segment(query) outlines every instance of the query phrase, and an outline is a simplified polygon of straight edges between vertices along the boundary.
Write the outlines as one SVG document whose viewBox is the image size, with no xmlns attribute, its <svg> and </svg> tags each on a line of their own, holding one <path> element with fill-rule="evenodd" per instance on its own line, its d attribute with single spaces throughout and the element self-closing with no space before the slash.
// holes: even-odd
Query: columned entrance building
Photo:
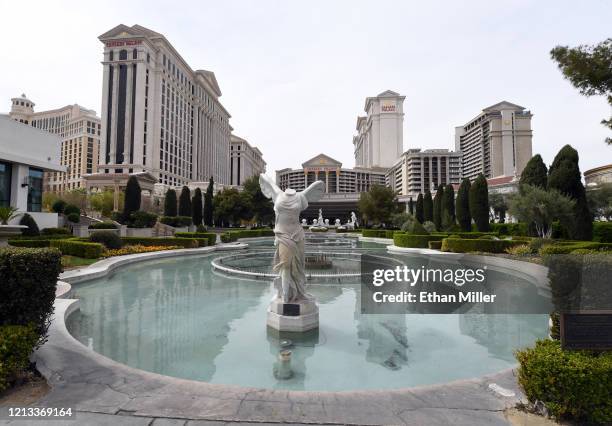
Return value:
<svg viewBox="0 0 612 426">
<path fill-rule="evenodd" d="M 192 181 L 206 181 L 212 176 L 216 182 L 229 185 L 230 115 L 219 101 L 221 91 L 213 72 L 205 70 L 193 70 L 163 35 L 138 25 L 131 26 L 119 25 L 99 37 L 104 46 L 103 70 L 102 123 L 99 172 L 109 174 L 150 173 L 160 183 L 172 186 L 180 186 Z"/>
</svg>

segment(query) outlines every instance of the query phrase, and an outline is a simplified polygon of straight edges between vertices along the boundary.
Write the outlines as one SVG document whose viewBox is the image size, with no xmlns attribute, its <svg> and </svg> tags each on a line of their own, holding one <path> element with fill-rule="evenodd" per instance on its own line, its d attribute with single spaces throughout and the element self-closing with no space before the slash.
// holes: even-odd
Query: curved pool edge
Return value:
<svg viewBox="0 0 612 426">
<path fill-rule="evenodd" d="M 79 309 L 79 299 L 58 299 L 54 302 L 55 311 L 49 331 L 49 340 L 32 356 L 39 370 L 51 385 L 51 391 L 38 404 L 44 406 L 72 406 L 76 411 L 161 418 L 201 419 L 222 421 L 339 424 L 460 424 L 462 419 L 467 425 L 479 421 L 497 424 L 505 423 L 503 411 L 523 400 L 523 395 L 518 387 L 513 369 L 508 369 L 489 375 L 442 384 L 390 390 L 326 391 L 291 391 L 263 389 L 209 383 L 161 375 L 127 366 L 104 356 L 84 346 L 69 333 L 65 322 L 69 315 Z M 112 273 L 117 267 L 151 259 L 201 254 L 215 251 L 244 248 L 245 243 L 223 246 L 149 253 L 106 259 L 83 269 L 69 271 L 60 278 L 69 283 L 82 282 Z M 488 386 L 494 383 L 513 392 L 509 397 L 493 391 Z"/>
</svg>

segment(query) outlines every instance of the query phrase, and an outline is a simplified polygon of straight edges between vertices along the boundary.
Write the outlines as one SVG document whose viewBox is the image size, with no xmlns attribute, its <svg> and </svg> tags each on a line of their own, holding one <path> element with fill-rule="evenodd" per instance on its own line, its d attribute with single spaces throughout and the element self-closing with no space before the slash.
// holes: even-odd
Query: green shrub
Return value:
<svg viewBox="0 0 612 426">
<path fill-rule="evenodd" d="M 238 237 L 234 234 L 230 232 L 225 232 L 220 235 L 220 238 L 223 243 L 228 243 L 236 241 Z"/>
<path fill-rule="evenodd" d="M 57 228 L 53 227 L 51 228 L 46 228 L 42 229 L 41 234 L 44 235 L 72 235 L 69 229 L 67 228 Z"/>
<path fill-rule="evenodd" d="M 120 237 L 124 245 L 133 245 L 156 246 L 180 246 L 186 248 L 195 248 L 199 247 L 197 239 L 191 238 L 181 238 L 171 237 L 167 238 L 149 237 Z"/>
<path fill-rule="evenodd" d="M 52 205 L 52 211 L 59 214 L 64 213 L 64 210 L 67 204 L 64 200 L 58 199 Z"/>
<path fill-rule="evenodd" d="M 607 243 L 612 243 L 612 222 L 593 222 L 593 241 Z"/>
<path fill-rule="evenodd" d="M 549 244 L 545 245 L 539 249 L 539 253 L 543 256 L 547 255 L 560 254 L 568 254 L 577 249 L 584 249 L 604 251 L 612 251 L 612 243 L 585 242 L 579 241 L 575 242 L 571 241 L 569 242 L 556 242 Z"/>
<path fill-rule="evenodd" d="M 97 222 L 89 225 L 88 229 L 117 229 L 116 225 L 112 222 Z"/>
<path fill-rule="evenodd" d="M 433 235 L 429 234 L 423 235 L 419 235 L 396 232 L 393 237 L 393 241 L 394 245 L 398 247 L 417 248 L 428 248 L 431 241 L 441 241 L 446 236 L 442 235 Z"/>
<path fill-rule="evenodd" d="M 34 326 L 30 325 L 26 326 L 22 325 L 4 325 L 0 327 L 0 393 L 12 385 L 19 373 L 26 369 L 30 365 L 29 357 L 39 340 L 39 335 Z"/>
<path fill-rule="evenodd" d="M 160 222 L 166 225 L 174 227 L 186 227 L 190 225 L 192 220 L 190 216 L 163 216 L 160 218 Z"/>
<path fill-rule="evenodd" d="M 0 252 L 0 325 L 25 325 L 32 324 L 41 337 L 45 337 L 50 315 L 53 311 L 57 279 L 61 271 L 61 254 L 56 250 L 43 248 L 39 249 L 34 248 L 26 249 L 2 248 Z"/>
<path fill-rule="evenodd" d="M 429 241 L 428 244 L 428 248 L 431 249 L 436 250 L 440 250 L 442 242 L 440 241 Z"/>
<path fill-rule="evenodd" d="M 532 254 L 532 251 L 528 244 L 522 244 L 524 245 L 519 245 L 508 248 L 506 251 L 509 254 L 517 256 L 523 256 L 527 255 Z"/>
<path fill-rule="evenodd" d="M 398 232 L 402 232 L 400 231 L 395 230 L 373 229 L 363 229 L 362 232 L 362 236 L 364 237 L 379 238 L 383 238 L 392 239 L 394 235 L 394 233 Z"/>
<path fill-rule="evenodd" d="M 201 224 L 198 224 L 196 228 L 196 232 L 200 233 L 204 233 L 207 232 L 207 227 L 204 225 L 200 223 Z"/>
<path fill-rule="evenodd" d="M 524 244 L 524 241 L 510 240 L 490 240 L 478 239 L 456 238 L 445 238 L 442 242 L 441 250 L 447 252 L 454 252 L 459 253 L 476 252 L 503 253 L 511 247 Z"/>
<path fill-rule="evenodd" d="M 528 236 L 528 227 L 526 223 L 491 223 L 490 226 L 491 230 L 501 236 L 503 235 L 520 236 Z"/>
<path fill-rule="evenodd" d="M 134 211 L 130 216 L 128 222 L 128 228 L 152 228 L 156 224 L 158 216 L 156 214 L 143 211 Z"/>
<path fill-rule="evenodd" d="M 406 221 L 401 225 L 401 231 L 413 234 L 424 235 L 428 233 L 428 232 L 418 220 L 413 216 L 408 216 Z"/>
<path fill-rule="evenodd" d="M 80 221 L 80 215 L 77 213 L 71 213 L 67 215 L 67 220 L 73 223 L 79 223 Z"/>
<path fill-rule="evenodd" d="M 612 352 L 603 352 L 599 354 L 587 351 L 572 351 L 562 350 L 558 341 L 548 340 L 539 340 L 534 347 L 515 352 L 520 365 L 518 372 L 518 380 L 530 402 L 542 401 L 554 417 L 561 418 L 571 418 L 580 422 L 592 422 L 600 424 L 612 422 L 612 399 L 610 395 L 610 388 L 612 381 Z"/>
<path fill-rule="evenodd" d="M 498 234 L 494 232 L 484 232 L 472 231 L 470 232 L 459 232 L 455 234 L 459 236 L 459 238 L 470 239 L 477 239 L 485 235 L 499 236 L 498 235 Z"/>
<path fill-rule="evenodd" d="M 104 247 L 103 245 L 98 243 L 84 242 L 76 240 L 50 240 L 50 246 L 53 247 L 58 248 L 63 255 L 69 255 L 78 257 L 95 259 L 101 257 Z"/>
<path fill-rule="evenodd" d="M 22 235 L 30 237 L 33 236 L 39 236 L 40 232 L 37 224 L 33 217 L 27 213 L 24 213 L 21 218 L 19 224 L 27 226 L 27 228 L 22 230 Z"/>
<path fill-rule="evenodd" d="M 100 243 L 104 245 L 108 249 L 118 249 L 122 247 L 122 242 L 120 236 L 116 232 L 110 231 L 97 231 L 92 233 L 89 237 L 89 241 L 95 243 Z"/>
<path fill-rule="evenodd" d="M 73 213 L 76 214 L 80 215 L 81 211 L 80 211 L 79 207 L 76 206 L 71 204 L 67 204 L 64 208 L 63 214 L 66 216 L 68 216 Z"/>
<path fill-rule="evenodd" d="M 422 226 L 423 226 L 424 229 L 429 233 L 435 232 L 437 229 L 435 224 L 431 221 L 425 221 Z"/>
<path fill-rule="evenodd" d="M 207 239 L 207 245 L 211 246 L 216 244 L 216 234 L 211 232 L 177 232 L 174 237 L 185 238 Z"/>
<path fill-rule="evenodd" d="M 531 251 L 531 253 L 539 253 L 540 249 L 544 246 L 553 242 L 552 240 L 543 238 L 533 238 L 529 243 L 529 247 Z"/>
<path fill-rule="evenodd" d="M 9 246 L 18 247 L 39 248 L 48 247 L 50 246 L 50 239 L 35 239 L 31 240 L 27 239 L 15 239 L 13 240 L 8 241 Z"/>
</svg>

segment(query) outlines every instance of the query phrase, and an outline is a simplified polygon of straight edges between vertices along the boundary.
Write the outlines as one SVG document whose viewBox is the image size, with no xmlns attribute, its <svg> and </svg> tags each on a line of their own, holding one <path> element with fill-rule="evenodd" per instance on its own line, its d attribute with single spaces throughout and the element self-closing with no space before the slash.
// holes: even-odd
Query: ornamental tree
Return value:
<svg viewBox="0 0 612 426">
<path fill-rule="evenodd" d="M 192 212 L 191 203 L 191 194 L 189 189 L 187 186 L 183 186 L 179 198 L 178 215 L 181 216 L 191 217 Z"/>
<path fill-rule="evenodd" d="M 476 225 L 478 231 L 483 232 L 489 232 L 489 213 L 488 190 L 488 185 L 486 179 L 481 172 L 470 187 L 469 196 L 469 205 L 470 213 Z"/>
<path fill-rule="evenodd" d="M 202 193 L 200 188 L 196 188 L 191 204 L 191 214 L 193 225 L 197 226 L 202 224 L 203 214 L 203 204 Z"/>
<path fill-rule="evenodd" d="M 214 181 L 211 175 L 209 182 L 204 198 L 204 211 L 203 218 L 205 226 L 212 226 L 213 224 L 214 199 L 213 195 L 214 185 Z"/>
<path fill-rule="evenodd" d="M 539 154 L 535 154 L 526 164 L 521 174 L 519 182 L 519 189 L 525 185 L 530 185 L 546 189 L 547 185 L 547 176 L 548 172 L 547 168 Z"/>
<path fill-rule="evenodd" d="M 442 199 L 444 192 L 444 186 L 440 184 L 437 189 L 433 201 L 433 222 L 437 230 L 442 230 L 442 211 L 441 209 Z"/>
<path fill-rule="evenodd" d="M 424 201 L 423 196 L 420 192 L 417 198 L 415 209 L 415 218 L 416 218 L 418 222 L 422 224 L 424 221 L 424 205 L 423 207 Z"/>
<path fill-rule="evenodd" d="M 509 202 L 509 212 L 520 221 L 527 223 L 535 229 L 538 237 L 545 238 L 550 238 L 552 234 L 552 224 L 553 220 L 558 219 L 565 221 L 572 216 L 575 202 L 555 189 L 546 190 L 536 186 L 525 185 L 523 191 L 511 196 Z"/>
<path fill-rule="evenodd" d="M 444 191 L 441 202 L 441 221 L 442 229 L 448 230 L 452 228 L 455 224 L 455 193 L 452 184 L 448 184 L 444 189 Z"/>
<path fill-rule="evenodd" d="M 423 201 L 423 217 L 425 222 L 429 221 L 433 221 L 433 202 L 431 193 L 429 189 L 425 192 L 425 193 Z"/>
<path fill-rule="evenodd" d="M 165 196 L 164 205 L 164 216 L 172 217 L 177 216 L 177 200 L 176 193 L 174 189 L 168 189 Z"/>
<path fill-rule="evenodd" d="M 123 224 L 129 220 L 132 213 L 140 210 L 141 202 L 141 188 L 136 177 L 134 176 L 130 176 L 127 182 L 124 197 L 124 206 L 123 211 L 121 216 Z"/>
<path fill-rule="evenodd" d="M 469 194 L 471 186 L 470 180 L 468 178 L 464 178 L 462 181 L 458 191 L 457 196 L 455 203 L 456 208 L 455 208 L 457 220 L 459 224 L 462 231 L 467 232 L 471 231 L 471 224 L 472 218 L 470 213 L 469 200 Z"/>
</svg>

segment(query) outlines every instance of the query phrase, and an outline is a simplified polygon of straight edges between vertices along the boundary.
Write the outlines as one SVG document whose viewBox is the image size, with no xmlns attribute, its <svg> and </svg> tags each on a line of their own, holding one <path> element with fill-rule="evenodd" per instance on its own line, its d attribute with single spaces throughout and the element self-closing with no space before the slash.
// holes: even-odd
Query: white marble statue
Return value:
<svg viewBox="0 0 612 426">
<path fill-rule="evenodd" d="M 274 181 L 264 174 L 260 174 L 259 181 L 262 193 L 273 201 L 275 214 L 275 240 L 274 271 L 279 273 L 280 277 L 274 280 L 277 291 L 277 297 L 285 303 L 296 302 L 310 298 L 305 289 L 306 278 L 305 273 L 305 265 L 304 232 L 299 220 L 300 212 L 307 208 L 309 202 L 319 201 L 325 190 L 325 184 L 321 181 L 314 182 L 303 191 L 298 192 L 288 187 L 284 192 L 276 185 Z"/>
<path fill-rule="evenodd" d="M 341 222 L 339 218 L 336 218 L 335 221 L 335 226 L 341 226 Z"/>
<path fill-rule="evenodd" d="M 326 224 L 324 225 L 328 227 L 329 225 L 329 219 L 325 219 L 324 223 Z"/>
<path fill-rule="evenodd" d="M 322 213 L 322 209 L 319 209 L 319 212 L 317 222 L 319 226 L 323 226 L 325 222 L 324 221 Z"/>
<path fill-rule="evenodd" d="M 301 222 L 303 226 L 307 226 L 307 221 L 304 217 Z"/>
<path fill-rule="evenodd" d="M 351 221 L 350 223 L 354 226 L 352 227 L 357 227 L 358 225 L 357 221 L 357 217 L 355 213 L 355 212 L 352 211 L 351 214 Z"/>
</svg>

